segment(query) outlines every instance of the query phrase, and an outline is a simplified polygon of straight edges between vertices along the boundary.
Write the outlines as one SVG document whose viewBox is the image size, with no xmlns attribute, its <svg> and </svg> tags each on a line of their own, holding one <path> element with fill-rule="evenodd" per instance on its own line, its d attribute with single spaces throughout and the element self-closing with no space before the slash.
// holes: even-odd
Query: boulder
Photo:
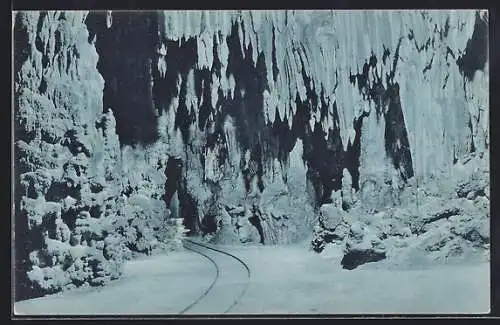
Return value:
<svg viewBox="0 0 500 325">
<path fill-rule="evenodd" d="M 363 223 L 358 221 L 351 224 L 350 232 L 345 245 L 345 254 L 341 261 L 341 264 L 343 268 L 351 270 L 365 263 L 376 262 L 386 258 L 385 246 L 383 244 L 381 239 Z"/>
<path fill-rule="evenodd" d="M 325 229 L 329 230 L 334 231 L 348 215 L 345 211 L 339 208 L 332 204 L 323 204 L 320 208 L 320 212 L 319 221 L 320 225 Z"/>
<path fill-rule="evenodd" d="M 484 192 L 486 187 L 487 189 L 489 180 L 488 175 L 474 174 L 466 180 L 461 182 L 457 185 L 456 192 L 459 198 L 463 198 L 465 197 L 472 200 L 478 196 L 485 196 L 488 191 Z"/>
<path fill-rule="evenodd" d="M 373 249 L 353 249 L 346 253 L 341 261 L 342 268 L 350 270 L 354 269 L 360 265 L 367 263 L 380 261 L 386 258 L 386 253 L 382 251 L 378 251 Z"/>
</svg>

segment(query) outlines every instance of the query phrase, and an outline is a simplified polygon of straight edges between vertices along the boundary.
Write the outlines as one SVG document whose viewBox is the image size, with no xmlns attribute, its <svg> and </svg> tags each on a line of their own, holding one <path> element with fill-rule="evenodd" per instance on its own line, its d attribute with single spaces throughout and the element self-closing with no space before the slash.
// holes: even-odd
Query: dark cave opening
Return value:
<svg viewBox="0 0 500 325">
<path fill-rule="evenodd" d="M 164 171 L 166 178 L 164 200 L 167 207 L 170 207 L 171 213 L 171 218 L 182 218 L 183 224 L 188 231 L 187 235 L 194 235 L 200 233 L 200 223 L 198 219 L 198 212 L 195 198 L 194 198 L 188 193 L 183 175 L 184 169 L 184 163 L 180 157 L 170 157 L 167 162 L 167 165 Z"/>
<path fill-rule="evenodd" d="M 179 193 L 180 215 L 183 220 L 183 224 L 188 231 L 187 235 L 190 236 L 199 234 L 201 230 L 200 223 L 198 215 L 198 211 L 195 198 L 193 198 L 190 194 L 185 191 L 180 191 Z"/>
<path fill-rule="evenodd" d="M 488 22 L 487 14 L 486 12 L 482 18 L 479 11 L 477 11 L 475 21 L 473 33 L 471 37 L 467 42 L 464 54 L 457 59 L 456 62 L 461 73 L 470 81 L 473 79 L 475 71 L 480 70 L 484 70 L 488 56 Z"/>
<path fill-rule="evenodd" d="M 244 58 L 240 45 L 240 41 L 238 33 L 238 26 L 235 22 L 232 27 L 231 33 L 226 39 L 229 52 L 226 73 L 226 77 L 232 74 L 235 80 L 234 98 L 231 100 L 226 100 L 222 105 L 222 111 L 224 116 L 227 114 L 234 118 L 237 135 L 241 151 L 244 152 L 248 149 L 252 151 L 254 147 L 261 139 L 261 131 L 266 128 L 265 118 L 263 111 L 264 100 L 263 95 L 264 90 L 268 88 L 267 72 L 264 54 L 259 52 L 255 62 L 253 56 L 253 46 L 250 42 L 248 47 L 244 49 L 245 53 Z M 241 29 L 246 28 L 242 22 Z"/>
<path fill-rule="evenodd" d="M 218 228 L 217 225 L 217 220 L 215 215 L 209 214 L 204 216 L 202 220 L 200 225 L 200 229 L 203 234 L 215 234 Z"/>
<path fill-rule="evenodd" d="M 327 139 L 325 140 L 326 133 L 322 129 L 320 124 L 316 122 L 315 128 L 310 136 L 304 143 L 304 147 L 309 149 L 304 150 L 304 155 L 308 162 L 308 167 L 316 172 L 309 175 L 316 175 L 315 179 L 312 183 L 321 184 L 322 188 L 320 196 L 317 203 L 320 205 L 328 201 L 332 190 L 340 190 L 342 183 L 343 157 L 343 150 L 339 134 L 335 133 L 336 139 L 333 132 L 329 132 Z"/>
<path fill-rule="evenodd" d="M 95 46 L 99 56 L 97 68 L 105 81 L 103 96 L 103 112 L 111 107 L 116 118 L 116 130 L 122 145 L 139 143 L 146 144 L 154 142 L 157 138 L 157 116 L 154 105 L 152 87 L 152 60 L 157 42 L 157 13 L 145 11 L 137 12 L 132 15 L 127 12 L 113 12 L 113 24 L 108 28 L 106 24 L 106 11 L 91 11 L 87 17 L 85 22 L 89 31 L 89 42 L 95 37 Z"/>
<path fill-rule="evenodd" d="M 303 158 L 307 161 L 308 169 L 307 176 L 315 188 L 316 198 L 316 204 L 319 205 L 330 202 L 330 197 L 332 192 L 341 189 L 342 185 L 342 181 L 343 169 L 346 168 L 351 171 L 353 167 L 349 165 L 350 160 L 346 159 L 350 156 L 350 150 L 344 151 L 340 134 L 340 129 L 336 126 L 326 132 L 323 129 L 320 121 L 315 121 L 314 130 L 311 129 L 309 122 L 311 111 L 319 109 L 322 117 L 324 118 L 328 112 L 328 104 L 322 96 L 318 104 L 318 99 L 316 95 L 312 96 L 316 99 L 307 100 L 302 102 L 297 95 L 296 101 L 297 105 L 297 113 L 294 117 L 294 122 L 292 126 L 292 130 L 297 137 L 302 139 L 304 148 Z M 336 102 L 333 103 L 333 113 L 334 125 L 338 125 L 338 116 Z M 308 92 L 308 97 L 316 93 L 310 89 Z"/>
<path fill-rule="evenodd" d="M 260 239 L 260 243 L 263 244 L 265 243 L 264 233 L 262 225 L 260 221 L 259 213 L 257 208 L 254 205 L 252 216 L 248 218 L 249 222 L 256 228 L 259 234 Z"/>
<path fill-rule="evenodd" d="M 167 165 L 164 171 L 166 178 L 164 200 L 167 206 L 170 206 L 173 197 L 176 191 L 179 191 L 181 187 L 183 164 L 182 159 L 178 157 L 170 157 L 167 162 Z"/>
</svg>

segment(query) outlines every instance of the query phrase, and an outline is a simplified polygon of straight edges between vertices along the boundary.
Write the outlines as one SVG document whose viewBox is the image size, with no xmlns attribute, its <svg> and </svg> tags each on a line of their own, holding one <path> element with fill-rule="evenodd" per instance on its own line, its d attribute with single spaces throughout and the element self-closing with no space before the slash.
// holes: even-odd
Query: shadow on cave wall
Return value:
<svg viewBox="0 0 500 325">
<path fill-rule="evenodd" d="M 97 67 L 105 82 L 103 97 L 103 111 L 109 107 L 113 110 L 116 120 L 116 130 L 122 145 L 143 144 L 151 143 L 157 140 L 157 116 L 153 102 L 152 83 L 152 59 L 157 41 L 157 13 L 145 11 L 133 12 L 113 12 L 112 25 L 108 28 L 106 24 L 106 11 L 93 11 L 86 17 L 86 24 L 89 31 L 89 41 L 95 40 L 96 49 L 99 55 L 99 59 Z"/>
<path fill-rule="evenodd" d="M 408 135 L 399 93 L 399 84 L 394 81 L 394 77 L 399 59 L 399 51 L 402 39 L 401 37 L 395 50 L 391 70 L 385 76 L 387 86 L 385 88 L 382 81 L 383 76 L 380 76 L 375 68 L 378 60 L 374 53 L 363 65 L 362 71 L 355 74 L 350 73 L 350 81 L 354 87 L 357 81 L 359 91 L 364 99 L 374 103 L 376 111 L 376 117 L 378 122 L 383 116 L 385 123 L 385 131 L 384 136 L 385 150 L 386 154 L 391 160 L 395 169 L 399 170 L 401 178 L 405 181 L 410 178 L 413 177 L 414 173 Z M 359 149 L 360 144 L 357 135 L 361 130 L 360 120 L 354 122 L 354 128 L 356 132 L 355 146 L 358 153 L 357 165 L 359 169 Z M 384 54 L 382 59 L 384 63 L 391 51 L 384 46 Z M 374 82 L 370 85 L 368 76 L 371 72 Z M 360 117 L 362 118 L 367 114 L 366 113 Z"/>
<path fill-rule="evenodd" d="M 457 65 L 464 76 L 467 80 L 472 81 L 474 74 L 477 70 L 484 70 L 488 56 L 488 14 L 484 12 L 482 17 L 480 11 L 477 11 L 476 14 L 474 28 L 472 36 L 467 42 L 465 52 L 456 61 Z"/>
</svg>

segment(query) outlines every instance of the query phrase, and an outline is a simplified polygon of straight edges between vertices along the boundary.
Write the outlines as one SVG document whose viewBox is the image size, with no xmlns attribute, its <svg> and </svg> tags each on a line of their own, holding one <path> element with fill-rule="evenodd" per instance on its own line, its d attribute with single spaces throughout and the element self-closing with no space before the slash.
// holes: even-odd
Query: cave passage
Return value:
<svg viewBox="0 0 500 325">
<path fill-rule="evenodd" d="M 113 22 L 109 29 L 106 25 L 106 11 L 93 11 L 86 17 L 86 24 L 89 31 L 89 41 L 95 37 L 95 46 L 99 56 L 97 68 L 105 81 L 103 96 L 103 112 L 109 108 L 113 110 L 116 120 L 116 128 L 121 144 L 148 144 L 157 141 L 157 113 L 154 105 L 152 83 L 153 78 L 152 59 L 157 44 L 158 14 L 150 11 L 139 11 L 132 14 L 126 11 L 122 12 L 113 12 Z"/>
</svg>

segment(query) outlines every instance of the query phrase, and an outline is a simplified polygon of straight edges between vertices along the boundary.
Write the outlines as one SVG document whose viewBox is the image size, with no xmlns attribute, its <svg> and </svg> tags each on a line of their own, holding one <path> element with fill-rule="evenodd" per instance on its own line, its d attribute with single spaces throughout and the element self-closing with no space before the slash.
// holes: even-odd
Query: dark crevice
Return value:
<svg viewBox="0 0 500 325">
<path fill-rule="evenodd" d="M 452 216 L 457 215 L 461 212 L 460 209 L 456 208 L 450 208 L 452 209 L 448 209 L 441 213 L 439 213 L 436 215 L 426 220 L 425 221 L 426 224 L 434 222 L 438 220 L 446 218 L 446 219 Z"/>
<path fill-rule="evenodd" d="M 43 76 L 41 80 L 40 85 L 38 89 L 41 94 L 45 94 L 47 89 L 47 82 L 44 76 Z"/>
<path fill-rule="evenodd" d="M 177 108 L 177 113 L 175 117 L 175 121 L 174 124 L 176 129 L 180 128 L 184 144 L 189 142 L 190 134 L 189 126 L 194 122 L 194 110 L 189 110 L 186 104 L 187 82 L 186 78 L 184 78 L 181 83 L 179 95 L 179 104 Z"/>
<path fill-rule="evenodd" d="M 92 193 L 97 194 L 95 193 L 99 193 L 103 190 L 103 186 L 101 184 L 97 183 L 91 183 L 90 185 L 90 189 Z"/>
<path fill-rule="evenodd" d="M 468 125 L 468 127 L 470 131 L 470 144 L 469 153 L 473 153 L 477 150 L 476 149 L 474 142 L 474 135 L 472 122 L 472 118 L 473 117 L 469 116 Z"/>
<path fill-rule="evenodd" d="M 399 95 L 399 83 L 394 83 L 389 86 L 388 92 L 389 102 L 388 109 L 385 115 L 385 147 L 387 155 L 391 158 L 395 168 L 399 170 L 403 180 L 413 177 L 414 174 L 410 149 L 409 142 Z"/>
<path fill-rule="evenodd" d="M 449 78 L 449 73 L 447 73 L 445 77 L 444 83 L 442 87 L 442 89 L 445 89 Z"/>
<path fill-rule="evenodd" d="M 14 76 L 14 80 L 17 85 L 20 82 L 19 77 L 19 73 L 21 69 L 22 64 L 29 58 L 30 53 L 32 49 L 32 45 L 29 43 L 29 39 L 28 30 L 27 26 L 23 24 L 23 18 L 22 18 L 25 13 L 19 12 L 15 14 L 13 33 L 13 46 Z"/>
<path fill-rule="evenodd" d="M 181 159 L 177 157 L 172 157 L 167 160 L 167 165 L 164 172 L 166 177 L 165 189 L 164 200 L 167 207 L 170 206 L 171 201 L 173 196 L 175 192 L 180 190 L 182 181 L 182 177 L 183 163 Z"/>
<path fill-rule="evenodd" d="M 61 214 L 62 219 L 71 231 L 75 229 L 76 225 L 76 221 L 80 211 L 76 209 L 70 208 L 69 210 L 62 212 L 62 216 Z"/>
<path fill-rule="evenodd" d="M 200 227 L 203 234 L 212 234 L 216 233 L 217 229 L 216 215 L 209 214 L 207 216 L 206 214 L 202 220 Z"/>
<path fill-rule="evenodd" d="M 249 222 L 256 228 L 259 234 L 260 238 L 260 243 L 263 244 L 265 243 L 264 233 L 263 228 L 260 221 L 260 213 L 256 207 L 253 207 L 253 212 L 252 216 L 248 218 Z"/>
<path fill-rule="evenodd" d="M 187 236 L 198 234 L 200 233 L 200 223 L 198 217 L 199 214 L 198 211 L 195 198 L 194 198 L 186 191 L 185 186 L 182 186 L 179 191 L 179 195 L 180 215 L 183 220 L 183 224 L 188 231 Z"/>
<path fill-rule="evenodd" d="M 57 53 L 61 52 L 62 43 L 61 36 L 61 32 L 58 30 L 57 29 L 54 33 L 54 38 L 55 42 L 54 49 L 54 54 L 59 54 Z"/>
<path fill-rule="evenodd" d="M 468 81 L 472 81 L 475 71 L 479 70 L 484 71 L 487 59 L 488 51 L 488 24 L 486 19 L 481 18 L 479 11 L 477 11 L 475 21 L 473 34 L 467 42 L 464 54 L 459 57 L 456 61 L 460 71 Z"/>
<path fill-rule="evenodd" d="M 416 41 L 415 39 L 415 44 L 416 48 L 419 53 L 425 50 L 426 52 L 431 44 L 431 38 L 428 38 L 426 42 L 427 43 L 425 43 L 420 46 L 419 47 L 417 43 Z"/>
<path fill-rule="evenodd" d="M 221 104 L 223 116 L 230 115 L 234 121 L 241 152 L 248 150 L 253 150 L 253 148 L 259 140 L 261 131 L 266 128 L 265 117 L 263 111 L 263 90 L 268 89 L 267 72 L 264 54 L 260 52 L 255 63 L 252 58 L 253 46 L 251 42 L 245 50 L 245 57 L 241 51 L 237 23 L 233 24 L 231 33 L 226 39 L 229 51 L 226 74 L 227 78 L 231 73 L 235 80 L 234 99 L 230 100 L 224 100 Z"/>
<path fill-rule="evenodd" d="M 35 47 L 40 53 L 45 54 L 45 47 L 43 42 L 40 36 L 40 34 L 42 30 L 44 21 L 45 21 L 47 16 L 47 12 L 45 11 L 41 11 L 39 15 L 39 16 L 37 24 L 37 31 L 35 39 Z"/>
<path fill-rule="evenodd" d="M 440 33 L 441 41 L 443 38 L 447 38 L 449 32 L 450 24 L 450 19 L 451 18 L 447 17 L 444 28 L 444 30 L 441 30 Z"/>
<path fill-rule="evenodd" d="M 79 154 L 80 153 L 84 153 L 87 157 L 91 157 L 90 149 L 83 143 L 80 140 L 76 130 L 74 129 L 70 129 L 64 134 L 64 138 L 61 143 L 62 145 L 67 147 L 71 153 L 75 156 Z"/>
<path fill-rule="evenodd" d="M 199 112 L 198 121 L 198 125 L 200 130 L 204 130 L 206 128 L 208 119 L 214 108 L 212 106 L 211 90 L 212 76 L 208 69 L 202 69 L 200 70 L 196 70 L 194 75 L 195 81 L 195 91 L 198 99 L 198 108 Z"/>
<path fill-rule="evenodd" d="M 425 72 L 431 69 L 434 57 L 434 54 L 429 62 L 424 68 L 422 72 L 423 72 L 423 74 L 427 73 Z"/>
<path fill-rule="evenodd" d="M 383 116 L 385 123 L 385 148 L 387 155 L 392 160 L 394 167 L 400 171 L 403 180 L 413 177 L 413 169 L 408 137 L 399 95 L 399 86 L 397 82 L 393 82 L 399 58 L 399 51 L 402 39 L 400 38 L 395 51 L 391 70 L 386 76 L 387 90 L 383 85 L 381 76 L 377 75 L 375 68 L 372 74 L 374 82 L 370 86 L 368 79 L 370 69 L 376 66 L 377 60 L 373 52 L 369 60 L 363 65 L 363 72 L 355 75 L 350 75 L 351 83 L 358 82 L 358 88 L 364 99 L 374 102 L 377 115 L 377 120 Z M 354 121 L 354 128 L 356 135 L 354 142 L 348 149 L 350 160 L 347 167 L 353 179 L 353 188 L 359 189 L 358 178 L 359 180 L 359 165 L 360 145 L 359 141 L 361 133 L 362 118 L 368 114 L 364 112 L 361 117 Z"/>
<path fill-rule="evenodd" d="M 383 54 L 382 61 L 383 59 L 383 64 L 385 64 L 387 59 L 390 55 L 390 50 L 383 45 Z"/>
<path fill-rule="evenodd" d="M 448 55 L 451 55 L 454 60 L 456 58 L 455 55 L 450 47 L 447 46 L 446 55 L 445 59 L 448 60 Z"/>
<path fill-rule="evenodd" d="M 212 73 L 216 73 L 214 74 L 219 78 L 221 78 L 222 77 L 221 72 L 222 63 L 220 62 L 217 47 L 216 37 L 214 34 L 213 41 L 213 62 L 211 70 Z"/>
<path fill-rule="evenodd" d="M 399 52 L 402 40 L 402 38 L 400 38 L 397 45 L 394 55 L 393 61 L 393 65 L 389 75 L 386 76 L 386 79 L 388 84 L 393 82 L 399 58 Z"/>
<path fill-rule="evenodd" d="M 354 76 L 351 72 L 350 77 L 350 82 L 354 85 L 357 80 L 358 90 L 362 94 L 364 100 L 371 100 L 369 91 L 370 89 L 368 84 L 369 74 L 370 68 L 375 68 L 377 63 L 377 59 L 373 51 L 368 61 L 365 61 L 361 73 L 357 72 Z"/>
<path fill-rule="evenodd" d="M 359 175 L 361 148 L 361 134 L 363 122 L 363 119 L 370 114 L 364 111 L 360 117 L 355 119 L 353 123 L 353 127 L 355 131 L 355 137 L 353 143 L 348 146 L 346 158 L 347 162 L 347 168 L 352 178 L 352 185 L 355 190 L 359 192 Z"/>
</svg>

